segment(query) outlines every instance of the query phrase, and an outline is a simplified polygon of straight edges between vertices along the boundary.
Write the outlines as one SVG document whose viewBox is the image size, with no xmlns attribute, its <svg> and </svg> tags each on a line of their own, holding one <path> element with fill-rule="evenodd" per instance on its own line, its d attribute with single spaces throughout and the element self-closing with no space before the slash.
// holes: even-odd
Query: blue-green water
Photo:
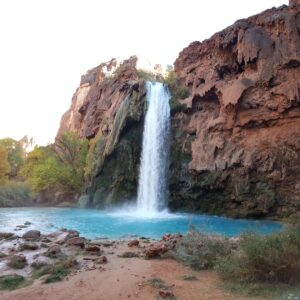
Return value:
<svg viewBox="0 0 300 300">
<path fill-rule="evenodd" d="M 188 214 L 172 214 L 164 213 L 149 217 L 143 217 L 138 215 L 89 209 L 61 208 L 0 208 L 0 231 L 13 231 L 17 225 L 21 225 L 28 221 L 32 223 L 27 229 L 23 229 L 20 233 L 30 229 L 37 229 L 44 233 L 52 232 L 63 227 L 65 228 L 78 230 L 82 236 L 90 238 L 106 237 L 109 238 L 120 238 L 134 235 L 147 237 L 158 238 L 167 233 L 174 233 L 178 232 L 183 233 L 187 232 L 191 225 L 195 226 L 198 230 L 211 234 L 216 234 L 231 237 L 237 236 L 243 232 L 250 230 L 264 234 L 271 233 L 275 231 L 279 231 L 282 227 L 280 223 L 269 221 L 264 221 L 233 219 L 213 216 Z"/>
</svg>

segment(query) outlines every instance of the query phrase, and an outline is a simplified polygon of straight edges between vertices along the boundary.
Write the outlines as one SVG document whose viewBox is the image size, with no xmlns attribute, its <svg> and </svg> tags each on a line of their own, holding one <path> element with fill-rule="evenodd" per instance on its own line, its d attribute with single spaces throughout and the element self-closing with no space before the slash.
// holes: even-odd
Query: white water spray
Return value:
<svg viewBox="0 0 300 300">
<path fill-rule="evenodd" d="M 167 174 L 167 162 L 169 146 L 168 142 L 170 127 L 170 111 L 169 100 L 170 96 L 167 88 L 164 84 L 147 82 L 147 93 L 148 109 L 146 115 L 143 136 L 143 140 L 141 162 L 139 184 L 138 191 L 137 208 L 138 212 L 144 215 L 152 215 L 164 209 L 165 208 L 167 192 L 166 180 Z"/>
</svg>

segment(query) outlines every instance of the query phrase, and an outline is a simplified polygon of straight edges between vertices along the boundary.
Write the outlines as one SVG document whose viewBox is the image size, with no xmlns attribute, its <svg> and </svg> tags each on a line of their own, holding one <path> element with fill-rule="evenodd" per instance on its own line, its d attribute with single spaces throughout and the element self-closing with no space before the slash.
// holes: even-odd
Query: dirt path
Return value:
<svg viewBox="0 0 300 300">
<path fill-rule="evenodd" d="M 242 300 L 247 298 L 237 297 L 225 292 L 217 287 L 220 281 L 215 273 L 210 271 L 195 272 L 171 259 L 146 260 L 142 258 L 121 258 L 115 255 L 108 255 L 108 263 L 102 267 L 95 270 L 77 272 L 61 282 L 46 285 L 36 281 L 33 285 L 17 290 L 9 292 L 0 292 L 0 300 L 95 300 L 150 299 L 161 299 L 158 294 L 160 289 L 149 284 L 149 279 L 158 278 L 164 281 L 165 285 L 169 286 L 178 300 L 229 300 L 238 299 Z M 184 280 L 183 276 L 195 276 L 198 280 Z"/>
</svg>

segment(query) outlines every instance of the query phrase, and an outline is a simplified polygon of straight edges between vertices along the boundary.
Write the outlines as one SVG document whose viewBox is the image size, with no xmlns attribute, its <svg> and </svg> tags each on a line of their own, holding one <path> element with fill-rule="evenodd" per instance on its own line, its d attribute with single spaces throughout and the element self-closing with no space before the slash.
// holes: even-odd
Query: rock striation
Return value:
<svg viewBox="0 0 300 300">
<path fill-rule="evenodd" d="M 193 42 L 180 53 L 175 63 L 175 71 L 181 86 L 188 88 L 190 96 L 180 101 L 185 107 L 173 116 L 173 151 L 171 185 L 171 206 L 175 209 L 183 207 L 204 212 L 243 217 L 286 216 L 298 211 L 300 207 L 300 80 L 300 8 L 299 1 L 291 1 L 289 6 L 269 9 L 257 15 L 241 20 L 203 42 Z"/>
</svg>

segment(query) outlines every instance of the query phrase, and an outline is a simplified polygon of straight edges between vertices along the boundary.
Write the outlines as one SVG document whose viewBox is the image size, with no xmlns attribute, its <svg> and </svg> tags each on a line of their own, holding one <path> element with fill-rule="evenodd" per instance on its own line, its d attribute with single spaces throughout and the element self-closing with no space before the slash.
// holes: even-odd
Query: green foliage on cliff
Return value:
<svg viewBox="0 0 300 300">
<path fill-rule="evenodd" d="M 168 84 L 169 89 L 171 96 L 170 101 L 170 105 L 171 113 L 173 114 L 180 111 L 184 110 L 186 106 L 184 104 L 180 103 L 180 99 L 181 101 L 189 96 L 189 89 L 181 84 L 175 73 L 173 68 L 169 68 L 167 74 L 164 79 L 164 83 Z"/>
<path fill-rule="evenodd" d="M 144 80 L 147 81 L 154 81 L 155 79 L 155 75 L 151 72 L 147 70 L 142 69 L 138 69 L 137 72 L 139 78 Z"/>
<path fill-rule="evenodd" d="M 28 154 L 24 166 L 21 171 L 22 176 L 29 181 L 35 192 L 50 191 L 69 191 L 80 192 L 84 183 L 84 171 L 86 163 L 86 157 L 88 148 L 88 144 L 87 140 L 78 138 L 75 133 L 66 133 L 58 138 L 55 144 L 44 147 L 38 147 Z"/>
<path fill-rule="evenodd" d="M 19 174 L 18 173 L 24 162 L 25 153 L 23 148 L 20 142 L 15 140 L 11 138 L 5 138 L 0 140 L 0 144 L 5 150 L 7 154 L 7 160 L 9 164 L 9 169 L 7 173 L 7 175 L 11 178 L 15 177 Z"/>
</svg>

